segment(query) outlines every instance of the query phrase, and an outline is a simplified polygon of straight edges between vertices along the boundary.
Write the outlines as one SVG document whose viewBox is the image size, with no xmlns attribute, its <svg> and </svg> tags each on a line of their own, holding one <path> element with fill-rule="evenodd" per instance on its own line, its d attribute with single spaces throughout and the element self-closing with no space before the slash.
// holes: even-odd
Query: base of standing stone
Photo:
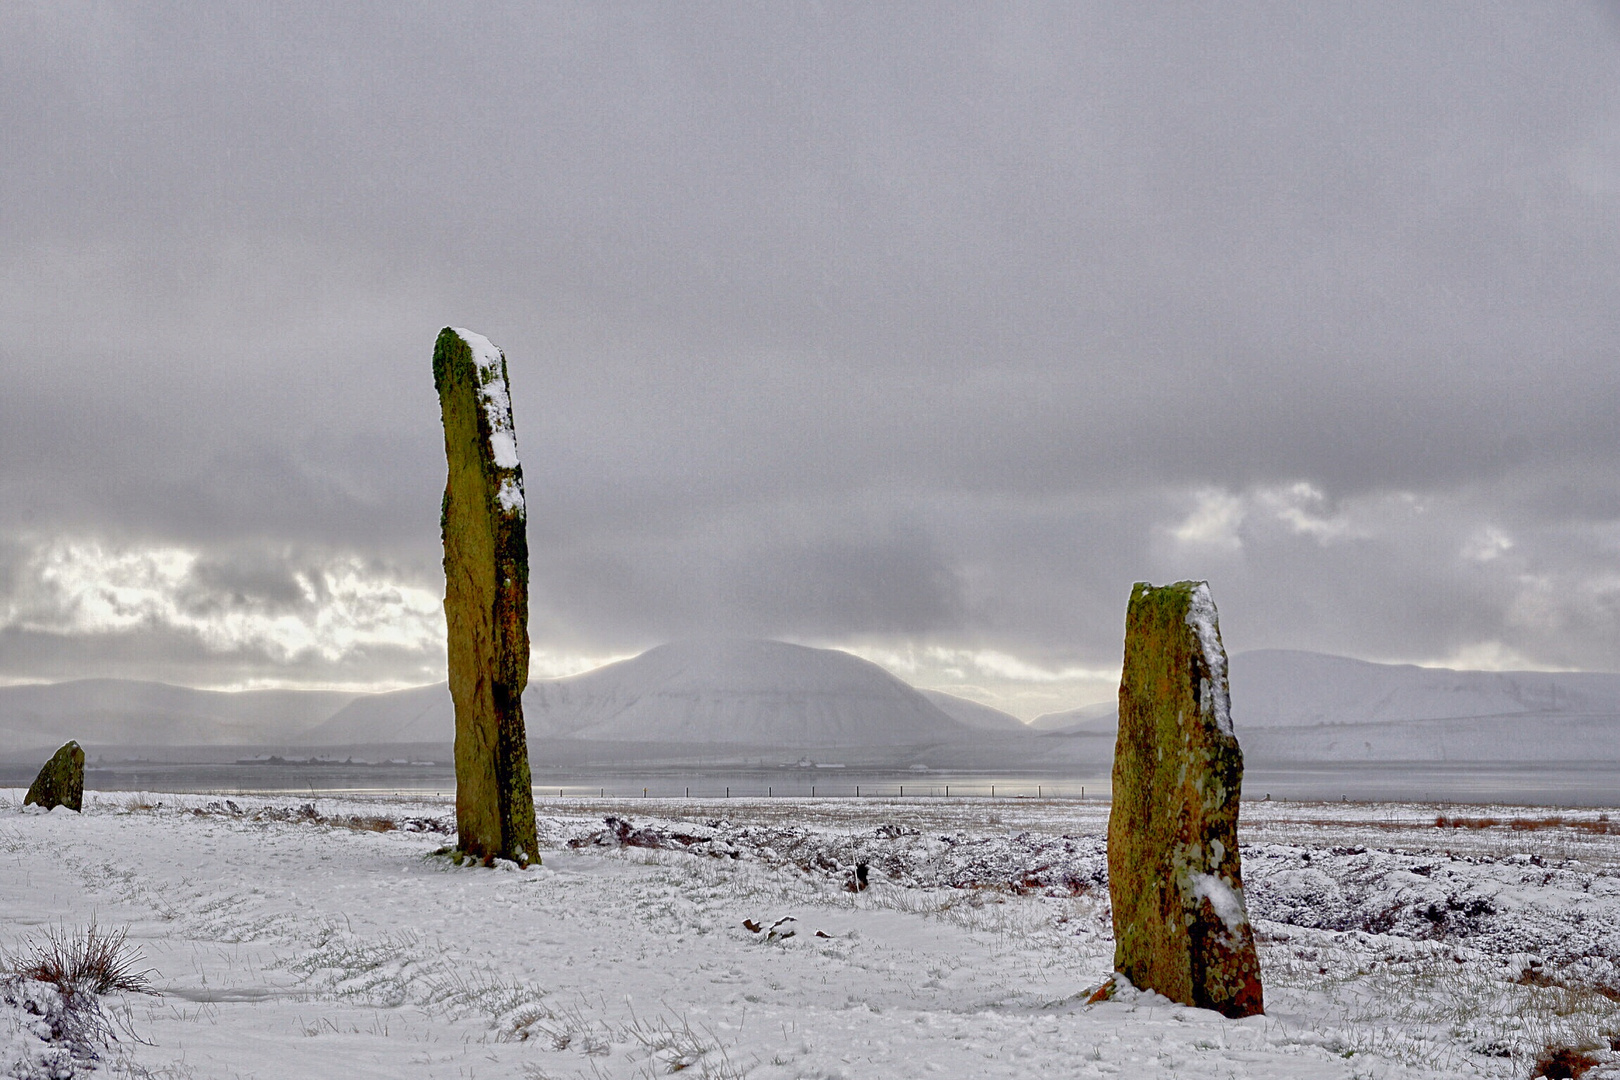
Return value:
<svg viewBox="0 0 1620 1080">
<path fill-rule="evenodd" d="M 443 846 L 429 853 L 429 858 L 445 858 L 456 866 L 481 864 L 486 867 L 493 867 L 499 858 L 492 854 L 481 855 L 450 846 Z M 515 863 L 519 869 L 527 870 L 542 865 L 542 859 L 537 856 L 530 860 Z M 499 860 L 509 862 L 513 860 Z"/>
</svg>

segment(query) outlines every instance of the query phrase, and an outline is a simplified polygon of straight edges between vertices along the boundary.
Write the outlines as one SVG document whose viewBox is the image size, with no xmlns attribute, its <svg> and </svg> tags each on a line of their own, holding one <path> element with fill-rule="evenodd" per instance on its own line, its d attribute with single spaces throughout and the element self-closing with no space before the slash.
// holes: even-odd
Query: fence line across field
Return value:
<svg viewBox="0 0 1620 1080">
<path fill-rule="evenodd" d="M 534 786 L 536 799 L 557 801 L 649 799 L 708 802 L 727 799 L 835 799 L 850 800 L 954 799 L 1060 801 L 1096 801 L 1107 797 L 1093 788 L 1088 795 L 1087 787 L 1050 785 L 862 784 L 837 785 L 800 785 L 720 786 L 665 785 L 630 788 L 593 785 Z"/>
</svg>

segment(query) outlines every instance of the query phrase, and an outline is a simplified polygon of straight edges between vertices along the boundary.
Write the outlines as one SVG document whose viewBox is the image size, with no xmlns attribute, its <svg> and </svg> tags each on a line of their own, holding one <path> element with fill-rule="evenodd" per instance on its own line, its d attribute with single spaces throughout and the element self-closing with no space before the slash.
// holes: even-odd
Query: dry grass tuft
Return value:
<svg viewBox="0 0 1620 1080">
<path fill-rule="evenodd" d="M 143 968 L 144 956 L 139 949 L 127 945 L 127 928 L 103 933 L 93 921 L 83 932 L 69 931 L 65 928 L 48 931 L 45 942 L 29 941 L 20 955 L 5 958 L 5 966 L 16 976 L 54 985 L 66 1001 L 85 993 L 96 995 L 118 992 L 155 994 L 150 981 L 151 969 Z"/>
</svg>

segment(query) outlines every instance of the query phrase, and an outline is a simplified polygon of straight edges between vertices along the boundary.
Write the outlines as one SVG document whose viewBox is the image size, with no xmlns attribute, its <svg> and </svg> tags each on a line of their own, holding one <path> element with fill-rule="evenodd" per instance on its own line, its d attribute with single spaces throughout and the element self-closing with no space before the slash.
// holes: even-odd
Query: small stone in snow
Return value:
<svg viewBox="0 0 1620 1080">
<path fill-rule="evenodd" d="M 24 805 L 39 805 L 48 811 L 62 805 L 76 812 L 81 810 L 84 779 L 85 753 L 76 741 L 70 741 L 63 746 L 44 764 L 25 797 Z"/>
</svg>

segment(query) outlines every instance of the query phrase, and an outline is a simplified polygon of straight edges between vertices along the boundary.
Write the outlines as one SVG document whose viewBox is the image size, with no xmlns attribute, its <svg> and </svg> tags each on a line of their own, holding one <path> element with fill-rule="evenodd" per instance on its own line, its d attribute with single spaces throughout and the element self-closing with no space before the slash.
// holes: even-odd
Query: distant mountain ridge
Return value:
<svg viewBox="0 0 1620 1080">
<path fill-rule="evenodd" d="M 1320 726 L 1405 723 L 1492 717 L 1613 716 L 1620 722 L 1620 674 L 1577 672 L 1487 672 L 1372 663 L 1345 657 L 1295 650 L 1257 650 L 1233 655 L 1229 661 L 1233 721 L 1239 731 L 1276 728 L 1312 728 Z M 1112 703 L 1100 703 L 1036 718 L 1031 726 L 1047 731 L 1100 732 L 1113 730 L 1118 721 Z"/>
<path fill-rule="evenodd" d="M 548 730 L 578 738 L 617 741 L 712 742 L 811 747 L 915 744 L 963 739 L 974 733 L 916 690 L 881 667 L 845 652 L 770 641 L 702 639 L 661 645 L 638 656 L 575 677 L 532 684 L 525 696 L 525 717 L 533 716 L 537 733 Z"/>
<path fill-rule="evenodd" d="M 1040 718 L 1031 726 L 973 701 L 911 687 L 883 669 L 846 653 L 775 642 L 710 640 L 663 645 L 640 656 L 570 678 L 532 681 L 524 697 L 530 737 L 609 744 L 837 747 L 958 746 L 965 759 L 1027 753 L 1046 761 L 1105 760 L 1113 748 L 1114 708 L 1106 702 Z M 1231 661 L 1233 716 L 1249 761 L 1620 761 L 1620 675 L 1595 673 L 1477 672 L 1385 665 L 1287 649 L 1236 654 Z M 341 746 L 450 742 L 454 736 L 453 710 L 446 683 L 375 694 L 279 690 L 224 692 L 120 680 L 81 680 L 64 683 L 0 687 L 0 754 L 33 753 L 74 737 L 89 746 Z"/>
<path fill-rule="evenodd" d="M 525 722 L 531 738 L 560 737 L 623 742 L 718 743 L 803 747 L 917 744 L 970 738 L 975 730 L 951 717 L 929 698 L 878 666 L 847 653 L 770 641 L 718 639 L 677 642 L 653 648 L 638 656 L 571 677 L 531 682 L 524 695 Z M 329 745 L 437 737 L 441 742 L 453 736 L 453 710 L 446 684 L 356 700 L 310 734 L 311 742 Z"/>
<path fill-rule="evenodd" d="M 973 700 L 955 696 L 946 692 L 932 689 L 919 689 L 919 693 L 952 718 L 970 727 L 993 732 L 1027 732 L 1029 727 L 1015 716 Z"/>
<path fill-rule="evenodd" d="M 0 687 L 0 749 L 24 749 L 75 739 L 87 744 L 208 745 L 273 745 L 297 742 L 341 708 L 363 695 L 356 692 L 287 690 L 211 691 L 136 680 L 91 679 Z"/>
</svg>

